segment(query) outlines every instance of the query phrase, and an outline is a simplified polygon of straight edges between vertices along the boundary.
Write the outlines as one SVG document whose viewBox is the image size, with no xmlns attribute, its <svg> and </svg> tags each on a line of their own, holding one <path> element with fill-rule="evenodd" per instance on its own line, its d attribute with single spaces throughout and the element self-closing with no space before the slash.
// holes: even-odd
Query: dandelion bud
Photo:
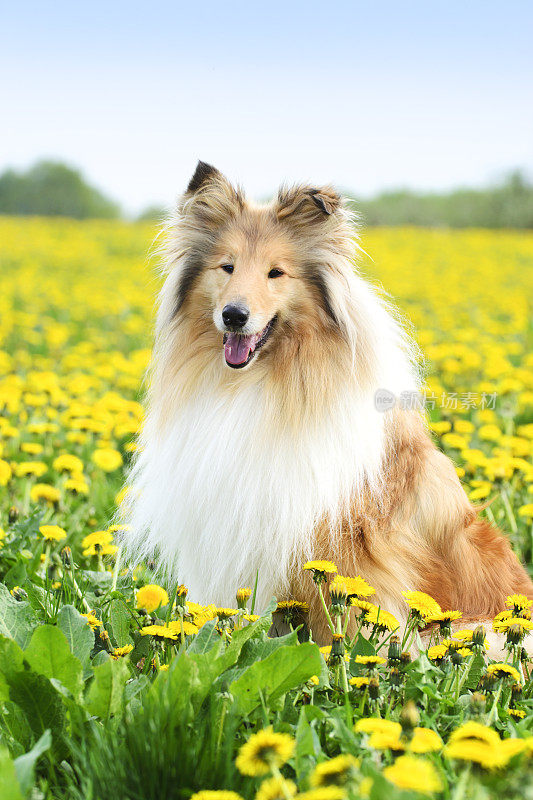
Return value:
<svg viewBox="0 0 533 800">
<path fill-rule="evenodd" d="M 485 629 L 483 625 L 478 625 L 474 630 L 472 636 L 472 645 L 480 647 L 484 647 L 485 641 L 486 633 Z"/>
<path fill-rule="evenodd" d="M 408 665 L 411 661 L 411 654 L 405 651 L 401 653 L 400 658 L 400 663 L 404 666 Z"/>
<path fill-rule="evenodd" d="M 347 602 L 347 591 L 346 582 L 334 580 L 329 586 L 332 606 L 331 610 L 334 615 L 340 615 L 344 613 Z"/>
<path fill-rule="evenodd" d="M 237 590 L 236 597 L 238 608 L 242 609 L 246 608 L 247 601 L 251 596 L 251 589 L 248 587 L 242 587 Z"/>
<path fill-rule="evenodd" d="M 511 688 L 511 698 L 513 702 L 520 699 L 522 695 L 522 687 L 519 683 L 514 683 Z"/>
<path fill-rule="evenodd" d="M 473 715 L 479 715 L 485 712 L 486 699 L 485 695 L 479 692 L 474 692 L 470 698 L 470 709 Z"/>
<path fill-rule="evenodd" d="M 413 731 L 415 727 L 419 724 L 420 716 L 417 708 L 415 704 L 412 700 L 409 700 L 402 709 L 399 719 L 403 732 L 408 734 Z"/>
<path fill-rule="evenodd" d="M 66 546 L 61 550 L 60 557 L 61 555 L 61 560 L 63 564 L 66 568 L 71 568 L 73 565 L 72 552 L 70 547 Z"/>
<path fill-rule="evenodd" d="M 459 666 L 463 663 L 464 659 L 462 654 L 457 650 L 454 649 L 450 654 L 451 661 L 454 666 Z"/>
<path fill-rule="evenodd" d="M 483 691 L 491 691 L 495 684 L 497 680 L 496 675 L 492 674 L 485 673 L 485 674 L 481 676 L 479 683 L 479 688 Z"/>
<path fill-rule="evenodd" d="M 103 645 L 107 652 L 113 652 L 114 649 L 111 643 L 110 638 L 108 632 L 103 628 L 99 633 L 99 637 Z"/>
<path fill-rule="evenodd" d="M 394 667 L 390 670 L 389 677 L 389 681 L 392 686 L 399 687 L 401 684 L 402 674 L 398 668 Z"/>
<path fill-rule="evenodd" d="M 333 634 L 333 638 L 330 656 L 332 660 L 339 660 L 343 658 L 345 653 L 344 640 L 343 634 Z"/>
<path fill-rule="evenodd" d="M 529 660 L 529 656 L 527 651 L 523 646 L 520 651 L 520 661 L 524 663 L 528 661 Z"/>
<path fill-rule="evenodd" d="M 176 590 L 176 605 L 184 607 L 186 602 L 186 598 L 188 593 L 188 588 L 184 585 L 179 585 Z"/>
<path fill-rule="evenodd" d="M 372 700 L 377 700 L 379 697 L 379 678 L 375 677 L 370 677 L 368 684 L 368 688 L 369 698 Z"/>
<path fill-rule="evenodd" d="M 28 596 L 26 591 L 21 587 L 17 586 L 15 586 L 11 591 L 12 596 L 17 600 L 20 601 L 27 599 Z"/>
<path fill-rule="evenodd" d="M 12 506 L 9 508 L 8 515 L 8 520 L 9 524 L 13 524 L 18 519 L 19 515 L 19 510 L 16 506 Z"/>
<path fill-rule="evenodd" d="M 388 650 L 388 658 L 389 662 L 395 662 L 400 660 L 401 656 L 401 651 L 400 640 L 398 636 L 394 635 L 391 638 Z"/>
<path fill-rule="evenodd" d="M 522 627 L 518 624 L 514 624 L 509 627 L 507 631 L 506 642 L 507 645 L 516 645 L 520 643 L 522 636 Z"/>
</svg>

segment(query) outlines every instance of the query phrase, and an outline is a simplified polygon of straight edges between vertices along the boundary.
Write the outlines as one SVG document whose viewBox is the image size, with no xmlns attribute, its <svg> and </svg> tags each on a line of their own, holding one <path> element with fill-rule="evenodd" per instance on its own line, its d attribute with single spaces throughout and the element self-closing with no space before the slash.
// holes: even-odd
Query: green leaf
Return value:
<svg viewBox="0 0 533 800">
<path fill-rule="evenodd" d="M 15 761 L 15 767 L 17 778 L 23 793 L 27 795 L 34 782 L 35 767 L 37 762 L 44 752 L 45 752 L 52 746 L 52 739 L 50 731 L 48 729 L 39 739 L 31 750 L 23 755 L 19 756 Z"/>
<path fill-rule="evenodd" d="M 121 710 L 123 703 L 123 696 L 124 686 L 130 674 L 128 667 L 124 659 L 113 660 L 109 660 L 95 668 L 93 681 L 88 692 L 86 705 L 90 713 L 106 721 Z"/>
<path fill-rule="evenodd" d="M 58 626 L 65 636 L 72 654 L 78 658 L 82 665 L 86 665 L 89 660 L 90 654 L 94 646 L 94 634 L 87 622 L 87 619 L 81 615 L 79 611 L 72 605 L 66 605 L 61 608 L 58 614 L 57 621 Z"/>
<path fill-rule="evenodd" d="M 468 689 L 473 690 L 477 687 L 482 674 L 485 670 L 485 661 L 483 657 L 480 653 L 476 653 L 464 684 L 464 689 Z"/>
<path fill-rule="evenodd" d="M 27 645 L 33 631 L 38 624 L 38 620 L 34 612 L 26 601 L 17 601 L 10 593 L 6 585 L 0 584 L 0 634 L 15 640 L 23 648 Z"/>
<path fill-rule="evenodd" d="M 28 670 L 24 670 L 9 677 L 10 695 L 11 700 L 23 710 L 34 734 L 38 739 L 48 729 L 50 729 L 55 743 L 59 744 L 60 739 L 64 729 L 65 721 L 65 711 L 60 694 L 55 690 L 48 678 Z"/>
<path fill-rule="evenodd" d="M 248 666 L 267 657 L 273 652 L 282 646 L 298 644 L 298 639 L 296 631 L 293 631 L 287 635 L 274 638 L 269 638 L 264 632 L 260 639 L 251 639 L 245 642 L 243 646 L 237 663 L 239 667 Z"/>
<path fill-rule="evenodd" d="M 3 702 L 3 712 L 0 716 L 0 729 L 3 741 L 8 742 L 12 755 L 19 755 L 24 753 L 31 745 L 33 738 L 31 729 L 24 713 L 20 707 L 12 701 L 8 700 Z"/>
<path fill-rule="evenodd" d="M 8 750 L 4 747 L 0 747 L 0 797 L 4 800 L 23 800 L 23 796 L 21 790 L 16 774 L 15 765 L 9 754 Z"/>
<path fill-rule="evenodd" d="M 72 653 L 64 633 L 57 627 L 49 625 L 43 625 L 36 629 L 25 652 L 25 659 L 29 664 L 33 671 L 48 678 L 60 681 L 72 694 L 77 701 L 81 700 L 83 688 L 83 670 L 81 662 Z"/>
<path fill-rule="evenodd" d="M 9 569 L 4 578 L 4 582 L 10 590 L 16 586 L 22 586 L 25 582 L 27 577 L 26 566 L 23 561 L 18 561 Z"/>
<path fill-rule="evenodd" d="M 316 732 L 312 727 L 309 720 L 309 709 L 314 709 L 314 706 L 305 706 L 301 708 L 296 733 L 295 762 L 295 768 L 297 777 L 299 783 L 307 776 L 316 763 L 317 756 L 321 753 L 320 741 Z"/>
<path fill-rule="evenodd" d="M 131 618 L 122 601 L 118 598 L 112 600 L 109 607 L 109 620 L 112 633 L 118 647 L 130 644 L 130 638 L 129 634 Z"/>
<path fill-rule="evenodd" d="M 317 645 L 308 643 L 290 646 L 276 650 L 265 659 L 252 665 L 236 680 L 230 685 L 230 690 L 238 704 L 241 713 L 248 714 L 259 705 L 261 692 L 265 700 L 273 701 L 292 688 L 299 686 L 312 676 L 319 673 L 321 668 L 321 656 Z"/>
<path fill-rule="evenodd" d="M 0 635 L 0 701 L 9 699 L 9 693 L 8 676 L 22 670 L 23 660 L 23 652 L 16 642 L 9 638 Z"/>
<path fill-rule="evenodd" d="M 197 635 L 193 639 L 187 650 L 188 654 L 197 653 L 205 653 L 212 649 L 216 645 L 220 646 L 222 642 L 220 635 L 217 633 L 216 628 L 217 620 L 211 620 L 204 624 Z"/>
</svg>

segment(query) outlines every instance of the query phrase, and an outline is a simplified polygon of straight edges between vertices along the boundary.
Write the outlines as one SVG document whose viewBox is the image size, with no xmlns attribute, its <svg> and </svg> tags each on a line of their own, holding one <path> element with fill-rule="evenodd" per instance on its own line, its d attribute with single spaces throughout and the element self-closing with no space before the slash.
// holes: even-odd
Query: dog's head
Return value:
<svg viewBox="0 0 533 800">
<path fill-rule="evenodd" d="M 217 169 L 200 161 L 180 203 L 178 221 L 179 263 L 173 308 L 174 315 L 191 318 L 200 315 L 205 325 L 207 314 L 227 366 L 232 369 L 246 369 L 257 357 L 266 358 L 275 351 L 276 342 L 297 335 L 303 323 L 343 335 L 342 299 L 339 295 L 339 275 L 335 265 L 339 258 L 347 259 L 353 251 L 353 235 L 340 196 L 330 187 L 316 188 L 300 185 L 280 190 L 275 200 L 267 206 L 257 206 L 248 202 L 240 190 L 233 187 Z"/>
</svg>

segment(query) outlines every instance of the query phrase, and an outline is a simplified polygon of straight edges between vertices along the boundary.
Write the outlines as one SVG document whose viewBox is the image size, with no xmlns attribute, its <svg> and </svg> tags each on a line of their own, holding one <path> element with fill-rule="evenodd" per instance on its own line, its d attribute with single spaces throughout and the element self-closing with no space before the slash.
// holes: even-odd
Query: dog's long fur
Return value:
<svg viewBox="0 0 533 800">
<path fill-rule="evenodd" d="M 146 420 L 130 481 L 128 552 L 137 558 L 155 555 L 171 574 L 187 584 L 194 601 L 232 606 L 238 586 L 253 584 L 258 573 L 258 608 L 275 596 L 311 600 L 315 595 L 300 567 L 307 558 L 332 558 L 343 575 L 362 574 L 376 589 L 376 601 L 404 620 L 403 588 L 421 589 L 433 595 L 445 609 L 461 609 L 468 620 L 486 619 L 503 609 L 506 595 L 520 591 L 533 598 L 533 586 L 502 534 L 478 517 L 463 490 L 450 461 L 432 445 L 421 413 L 395 408 L 384 413 L 375 409 L 374 392 L 384 388 L 397 395 L 419 389 L 415 349 L 387 303 L 358 274 L 353 261 L 357 247 L 352 218 L 334 189 L 299 186 L 283 189 L 269 206 L 254 206 L 215 169 L 201 161 L 170 225 L 165 263 L 166 279 L 160 296 Z M 223 356 L 221 306 L 235 299 L 247 305 L 254 334 L 274 319 L 272 333 L 245 369 L 230 369 Z M 316 638 L 324 637 L 321 611 L 312 601 L 309 619 Z M 275 265 L 286 274 L 269 280 L 266 273 Z M 231 276 L 221 270 L 228 257 L 235 269 Z"/>
</svg>

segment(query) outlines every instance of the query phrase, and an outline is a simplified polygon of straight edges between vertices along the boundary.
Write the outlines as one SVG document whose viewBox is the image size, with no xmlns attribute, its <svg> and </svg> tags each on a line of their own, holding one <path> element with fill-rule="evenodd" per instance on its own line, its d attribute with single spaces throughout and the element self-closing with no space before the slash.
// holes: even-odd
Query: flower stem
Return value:
<svg viewBox="0 0 533 800">
<path fill-rule="evenodd" d="M 318 590 L 321 602 L 329 626 L 332 633 L 335 633 L 335 628 L 332 621 L 331 616 L 327 608 L 324 597 L 321 583 L 317 583 Z"/>
</svg>

